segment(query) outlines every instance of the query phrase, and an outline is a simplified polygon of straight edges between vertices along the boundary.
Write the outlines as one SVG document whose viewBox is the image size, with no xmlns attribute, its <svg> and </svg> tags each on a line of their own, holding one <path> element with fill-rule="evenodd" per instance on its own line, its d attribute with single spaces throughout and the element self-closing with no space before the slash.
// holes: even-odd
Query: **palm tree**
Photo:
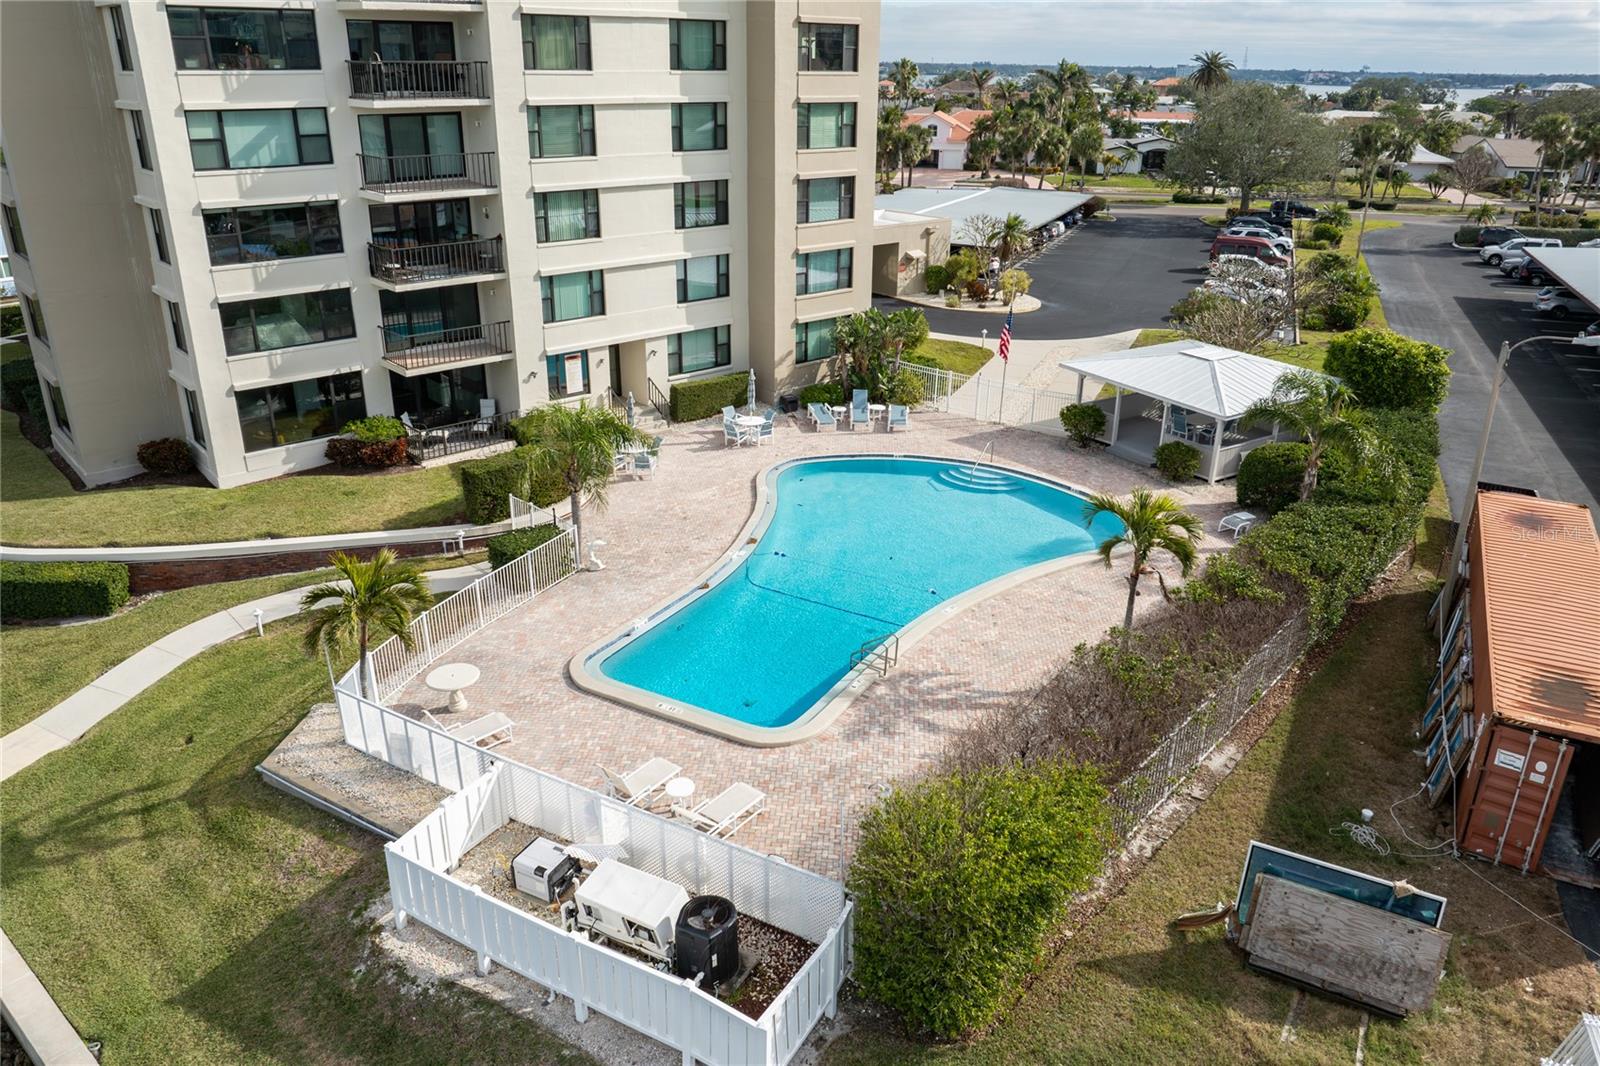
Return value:
<svg viewBox="0 0 1600 1066">
<path fill-rule="evenodd" d="M 1497 219 L 1499 212 L 1498 208 L 1493 203 L 1484 203 L 1477 206 L 1469 217 L 1475 222 L 1481 225 L 1491 224 Z"/>
<path fill-rule="evenodd" d="M 1103 177 L 1107 177 L 1115 173 L 1120 174 L 1124 160 L 1116 152 L 1102 152 L 1099 162 L 1102 169 Z"/>
<path fill-rule="evenodd" d="M 1058 168 L 1061 174 L 1061 187 L 1065 187 L 1066 166 L 1070 156 L 1070 143 L 1066 131 L 1060 126 L 1050 124 L 1044 126 L 1035 149 L 1035 157 L 1040 166 L 1039 187 L 1044 188 L 1044 175 L 1047 169 Z"/>
<path fill-rule="evenodd" d="M 1351 132 L 1347 148 L 1348 155 L 1358 166 L 1358 190 L 1363 203 L 1356 244 L 1356 255 L 1360 253 L 1378 166 L 1385 154 L 1390 150 L 1396 134 L 1394 126 L 1384 121 L 1374 121 L 1355 127 Z"/>
<path fill-rule="evenodd" d="M 894 98 L 908 107 L 914 102 L 918 94 L 917 82 L 921 74 L 916 63 L 908 58 L 900 58 L 889 71 L 889 79 L 893 85 Z"/>
<path fill-rule="evenodd" d="M 908 351 L 915 351 L 927 340 L 929 332 L 927 320 L 923 312 L 915 308 L 904 308 L 887 314 L 883 328 L 883 339 L 888 349 L 893 355 L 891 376 L 899 374 L 903 355 Z"/>
<path fill-rule="evenodd" d="M 1356 470 L 1365 470 L 1376 464 L 1387 466 L 1387 460 L 1371 430 L 1347 417 L 1347 410 L 1354 405 L 1355 395 L 1339 379 L 1303 368 L 1280 376 L 1268 397 L 1252 405 L 1240 418 L 1241 424 L 1276 423 L 1302 434 L 1309 443 L 1306 466 L 1300 488 L 1299 498 L 1306 501 L 1316 489 L 1320 464 L 1328 453 L 1342 455 Z"/>
<path fill-rule="evenodd" d="M 991 92 L 994 105 L 998 107 L 1005 107 L 1013 105 L 1021 99 L 1022 87 L 1015 79 L 1003 78 L 994 83 Z"/>
<path fill-rule="evenodd" d="M 980 109 L 987 107 L 988 86 L 995 76 L 995 71 L 990 68 L 972 67 L 967 74 L 967 78 L 974 83 L 977 100 L 977 105 Z"/>
<path fill-rule="evenodd" d="M 1189 75 L 1188 81 L 1199 91 L 1209 91 L 1229 81 L 1231 77 L 1229 72 L 1236 69 L 1235 64 L 1219 51 L 1208 51 L 1194 55 L 1191 60 L 1197 64 L 1197 69 Z"/>
<path fill-rule="evenodd" d="M 1089 160 L 1098 158 L 1103 148 L 1103 135 L 1098 120 L 1081 121 L 1074 126 L 1070 134 L 1069 147 L 1070 153 L 1078 162 L 1081 176 L 1086 178 L 1086 168 Z"/>
<path fill-rule="evenodd" d="M 1562 114 L 1549 114 L 1541 117 L 1534 123 L 1530 131 L 1531 137 L 1541 146 L 1532 195 L 1536 226 L 1540 220 L 1541 205 L 1544 199 L 1543 178 L 1547 159 L 1560 159 L 1573 135 L 1573 123 L 1569 116 Z"/>
<path fill-rule="evenodd" d="M 1063 109 L 1076 98 L 1078 91 L 1089 88 L 1089 75 L 1079 64 L 1061 58 L 1054 69 L 1038 69 L 1035 75 L 1041 86 L 1052 90 L 1053 94 L 1050 101 L 1049 115 L 1055 122 L 1060 122 Z"/>
<path fill-rule="evenodd" d="M 854 362 L 865 362 L 875 340 L 876 331 L 875 324 L 866 314 L 851 314 L 835 318 L 833 340 L 838 361 L 836 375 L 841 391 L 841 401 L 848 399 L 852 385 L 851 367 Z"/>
<path fill-rule="evenodd" d="M 1092 523 L 1100 514 L 1110 514 L 1120 521 L 1122 532 L 1101 542 L 1097 550 L 1109 569 L 1112 564 L 1112 555 L 1117 548 L 1125 545 L 1132 549 L 1132 566 L 1127 578 L 1128 592 L 1120 644 L 1125 651 L 1129 645 L 1139 581 L 1144 573 L 1155 573 L 1166 596 L 1165 578 L 1148 564 L 1156 551 L 1164 551 L 1179 562 L 1183 576 L 1189 575 L 1198 557 L 1197 547 L 1203 535 L 1203 526 L 1196 516 L 1185 511 L 1171 495 L 1141 487 L 1134 490 L 1125 501 L 1105 493 L 1090 496 L 1085 509 L 1085 523 Z"/>
<path fill-rule="evenodd" d="M 1046 132 L 1046 126 L 1042 116 L 1031 108 L 1013 109 L 1008 125 L 1007 152 L 1013 163 L 1013 174 L 1024 171 Z"/>
<path fill-rule="evenodd" d="M 367 560 L 340 551 L 332 554 L 329 562 L 344 580 L 314 586 L 301 596 L 299 611 L 309 622 L 302 642 L 308 654 L 357 651 L 361 690 L 369 699 L 378 699 L 369 656 L 372 637 L 396 636 L 407 651 L 415 647 L 410 625 L 433 601 L 425 574 L 413 563 L 400 561 L 392 549 L 384 547 Z"/>
<path fill-rule="evenodd" d="M 1522 113 L 1522 105 L 1513 101 L 1503 108 L 1498 116 L 1504 136 L 1510 137 L 1515 136 L 1520 124 L 1520 117 Z"/>
<path fill-rule="evenodd" d="M 1419 135 L 1416 128 L 1409 123 L 1397 123 L 1390 134 L 1388 146 L 1391 162 L 1388 178 L 1388 195 L 1390 199 L 1395 199 L 1399 188 L 1403 186 L 1408 177 L 1404 169 L 1406 165 L 1416 153 Z"/>
<path fill-rule="evenodd" d="M 597 511 L 606 505 L 606 491 L 615 470 L 615 460 L 619 445 L 630 442 L 646 443 L 647 439 L 609 408 L 589 406 L 585 401 L 575 407 L 559 404 L 550 404 L 536 409 L 522 421 L 527 445 L 531 446 L 532 466 L 535 477 L 559 480 L 569 495 L 574 532 L 574 554 L 577 559 L 583 559 L 583 532 L 582 503 L 587 500 Z"/>
<path fill-rule="evenodd" d="M 883 182 L 887 185 L 891 171 L 898 175 L 901 142 L 900 133 L 904 126 L 905 114 L 904 110 L 897 106 L 891 105 L 880 110 L 878 117 L 877 136 L 878 168 L 881 173 Z"/>
<path fill-rule="evenodd" d="M 1582 189 L 1582 208 L 1586 212 L 1593 187 L 1600 172 L 1600 119 L 1586 123 L 1574 133 L 1575 148 L 1581 161 L 1586 165 L 1586 179 Z"/>
<path fill-rule="evenodd" d="M 900 162 L 905 171 L 905 180 L 902 187 L 910 187 L 914 182 L 914 169 L 928 154 L 935 133 L 932 129 L 919 123 L 913 123 L 902 127 L 897 136 Z"/>
<path fill-rule="evenodd" d="M 1028 242 L 1029 229 L 1026 219 L 1018 213 L 1011 213 L 1002 220 L 996 234 L 996 252 L 1003 263 L 1008 263 Z"/>
<path fill-rule="evenodd" d="M 968 141 L 968 155 L 981 165 L 981 179 L 990 178 L 990 167 L 1000 146 L 1000 117 L 998 113 L 992 113 L 979 117 L 974 123 Z"/>
</svg>

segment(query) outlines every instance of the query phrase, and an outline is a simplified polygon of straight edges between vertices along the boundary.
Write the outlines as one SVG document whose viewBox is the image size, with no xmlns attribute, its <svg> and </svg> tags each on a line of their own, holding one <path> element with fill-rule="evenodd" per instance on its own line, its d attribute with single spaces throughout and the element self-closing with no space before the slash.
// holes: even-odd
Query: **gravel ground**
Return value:
<svg viewBox="0 0 1600 1066">
<path fill-rule="evenodd" d="M 449 791 L 367 755 L 346 744 L 337 711 L 332 703 L 316 704 L 264 762 L 268 769 L 282 768 L 316 784 L 328 793 L 328 798 L 389 826 L 411 827 L 449 795 Z"/>
</svg>

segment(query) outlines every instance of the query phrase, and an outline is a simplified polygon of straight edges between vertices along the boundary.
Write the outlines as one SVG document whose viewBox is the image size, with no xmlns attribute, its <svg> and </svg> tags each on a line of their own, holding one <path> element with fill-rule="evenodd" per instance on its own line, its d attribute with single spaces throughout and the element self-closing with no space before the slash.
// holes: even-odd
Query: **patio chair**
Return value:
<svg viewBox="0 0 1600 1066">
<path fill-rule="evenodd" d="M 421 712 L 437 728 L 445 732 L 455 739 L 486 749 L 513 739 L 514 722 L 502 712 L 492 712 L 469 721 L 452 726 L 446 725 L 425 708 Z"/>
<path fill-rule="evenodd" d="M 809 403 L 807 409 L 808 416 L 816 429 L 820 430 L 825 427 L 832 428 L 838 426 L 830 405 L 822 403 Z"/>
<path fill-rule="evenodd" d="M 889 404 L 887 410 L 887 418 L 886 423 L 888 431 L 892 432 L 895 428 L 909 429 L 909 409 L 907 405 Z"/>
<path fill-rule="evenodd" d="M 447 444 L 450 436 L 449 430 L 439 429 L 428 429 L 417 427 L 412 421 L 408 413 L 402 413 L 399 419 L 409 434 L 420 437 L 425 448 L 431 440 L 437 440 Z"/>
<path fill-rule="evenodd" d="M 741 782 L 731 785 L 716 796 L 701 803 L 693 808 L 686 808 L 674 803 L 671 808 L 672 814 L 714 836 L 727 837 L 748 821 L 765 810 L 766 794 L 752 786 Z"/>
<path fill-rule="evenodd" d="M 493 426 L 493 420 L 496 414 L 496 401 L 492 399 L 479 399 L 479 418 L 470 429 L 473 434 L 479 436 L 487 436 L 491 433 Z"/>
<path fill-rule="evenodd" d="M 1171 414 L 1171 423 L 1170 430 L 1175 436 L 1188 439 L 1190 432 L 1186 412 L 1177 408 L 1173 408 Z"/>
<path fill-rule="evenodd" d="M 659 462 L 658 455 L 647 450 L 639 450 L 631 453 L 631 472 L 636 476 L 653 475 Z"/>
<path fill-rule="evenodd" d="M 610 794 L 628 805 L 637 805 L 657 791 L 681 772 L 682 768 L 669 760 L 661 757 L 653 757 L 627 774 L 620 774 L 604 766 L 599 766 Z"/>
<path fill-rule="evenodd" d="M 648 449 L 650 454 L 659 458 L 661 448 L 665 437 L 658 435 L 653 437 Z"/>
<path fill-rule="evenodd" d="M 852 429 L 864 424 L 871 429 L 868 391 L 864 389 L 854 389 L 852 396 L 849 412 L 849 420 Z"/>
<path fill-rule="evenodd" d="M 774 424 L 777 412 L 769 407 L 762 414 L 763 421 L 757 432 L 757 440 L 758 446 L 774 438 Z"/>
<path fill-rule="evenodd" d="M 736 446 L 743 444 L 746 439 L 742 427 L 738 426 L 734 418 L 725 415 L 723 423 L 724 441 L 725 446 L 731 445 Z"/>
</svg>

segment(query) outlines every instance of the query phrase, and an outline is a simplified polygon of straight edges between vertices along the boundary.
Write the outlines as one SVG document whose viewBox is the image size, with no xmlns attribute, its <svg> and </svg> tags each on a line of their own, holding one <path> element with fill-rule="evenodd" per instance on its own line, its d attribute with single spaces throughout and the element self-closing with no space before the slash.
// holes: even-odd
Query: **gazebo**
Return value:
<svg viewBox="0 0 1600 1066">
<path fill-rule="evenodd" d="M 1179 341 L 1063 360 L 1059 365 L 1077 375 L 1077 401 L 1082 404 L 1086 379 L 1099 379 L 1112 389 L 1112 396 L 1090 400 L 1107 412 L 1106 443 L 1114 454 L 1145 463 L 1152 462 L 1156 448 L 1171 440 L 1182 440 L 1202 451 L 1201 476 L 1211 483 L 1236 474 L 1242 457 L 1258 445 L 1278 439 L 1278 426 L 1242 426 L 1239 418 L 1251 405 L 1270 396 L 1279 378 L 1298 368 L 1275 360 L 1191 340 Z"/>
</svg>

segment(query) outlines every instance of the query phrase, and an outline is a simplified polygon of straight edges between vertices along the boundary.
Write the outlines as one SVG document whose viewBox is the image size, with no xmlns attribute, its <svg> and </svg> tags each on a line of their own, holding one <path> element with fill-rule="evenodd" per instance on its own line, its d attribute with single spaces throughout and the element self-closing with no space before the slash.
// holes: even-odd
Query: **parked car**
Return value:
<svg viewBox="0 0 1600 1066">
<path fill-rule="evenodd" d="M 1577 247 L 1591 248 L 1600 247 L 1600 238 L 1595 238 L 1577 243 Z"/>
<path fill-rule="evenodd" d="M 1211 246 L 1210 259 L 1214 261 L 1221 255 L 1240 255 L 1254 258 L 1272 266 L 1285 267 L 1290 265 L 1289 254 L 1263 237 L 1219 234 Z"/>
<path fill-rule="evenodd" d="M 1549 277 L 1548 270 L 1536 259 L 1530 258 L 1523 259 L 1514 276 L 1520 284 L 1544 285 Z"/>
<path fill-rule="evenodd" d="M 1483 246 L 1478 252 L 1480 259 L 1494 266 L 1498 266 L 1508 253 L 1534 247 L 1559 247 L 1563 244 L 1559 238 L 1525 237 L 1517 237 L 1497 245 Z"/>
<path fill-rule="evenodd" d="M 1268 229 L 1252 226 L 1230 227 L 1223 234 L 1227 236 L 1237 236 L 1258 237 L 1266 240 L 1281 251 L 1286 256 L 1292 254 L 1294 246 L 1292 239 L 1284 236 L 1277 235 Z"/>
<path fill-rule="evenodd" d="M 1271 204 L 1271 214 L 1294 218 L 1316 218 L 1319 214 L 1318 209 L 1308 204 L 1298 201 L 1274 200 Z"/>
<path fill-rule="evenodd" d="M 1499 266 L 1500 273 L 1509 277 L 1515 277 L 1519 269 L 1530 257 L 1531 253 L 1527 250 L 1520 249 L 1511 251 L 1505 254 Z"/>
<path fill-rule="evenodd" d="M 1226 228 L 1245 227 L 1252 227 L 1265 228 L 1273 231 L 1280 236 L 1290 236 L 1290 227 L 1285 224 L 1276 222 L 1263 216 L 1249 215 L 1251 216 L 1238 216 L 1228 221 Z"/>
<path fill-rule="evenodd" d="M 1225 274 L 1232 274 L 1253 282 L 1281 288 L 1287 281 L 1287 271 L 1283 268 L 1269 265 L 1254 257 L 1231 254 L 1221 254 L 1211 264 L 1209 273 L 1213 276 L 1221 276 Z"/>
<path fill-rule="evenodd" d="M 1586 306 L 1582 300 L 1569 290 L 1563 287 L 1552 287 L 1541 291 L 1535 296 L 1534 307 L 1535 311 L 1541 314 L 1565 319 L 1571 315 L 1584 313 Z"/>
<path fill-rule="evenodd" d="M 1501 244 L 1508 240 L 1523 236 L 1520 230 L 1514 227 L 1502 226 L 1489 226 L 1480 230 L 1476 239 L 1476 247 L 1481 248 L 1491 245 Z"/>
<path fill-rule="evenodd" d="M 1202 291 L 1218 294 L 1240 302 L 1281 302 L 1286 299 L 1286 291 L 1280 288 L 1209 277 L 1201 286 Z"/>
</svg>

